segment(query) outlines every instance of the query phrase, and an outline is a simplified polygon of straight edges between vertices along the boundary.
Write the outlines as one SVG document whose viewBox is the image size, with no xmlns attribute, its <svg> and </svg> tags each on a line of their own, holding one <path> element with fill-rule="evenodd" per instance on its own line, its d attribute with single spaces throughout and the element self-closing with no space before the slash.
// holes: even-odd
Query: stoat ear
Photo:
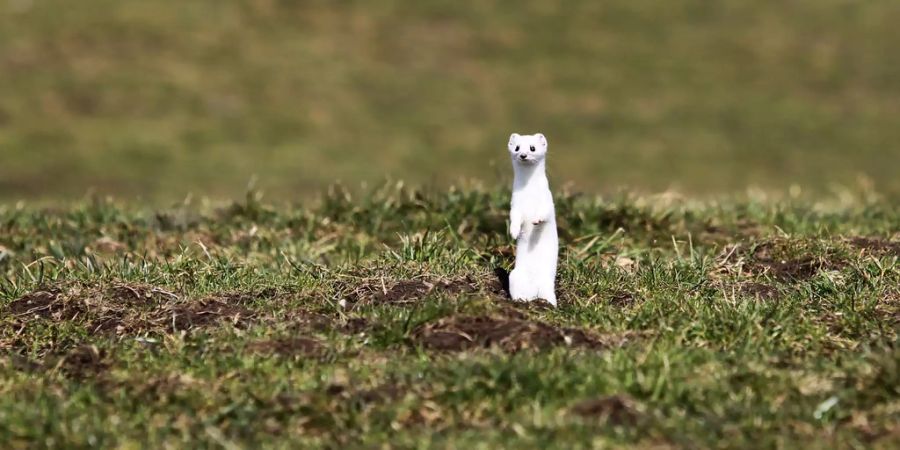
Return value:
<svg viewBox="0 0 900 450">
<path fill-rule="evenodd" d="M 520 135 L 516 133 L 512 133 L 510 137 L 510 139 L 508 145 L 510 148 L 515 146 L 517 143 L 518 139 Z"/>
<path fill-rule="evenodd" d="M 547 147 L 548 143 L 546 138 L 545 137 L 542 133 L 538 133 L 535 135 L 538 140 L 542 146 Z"/>
</svg>

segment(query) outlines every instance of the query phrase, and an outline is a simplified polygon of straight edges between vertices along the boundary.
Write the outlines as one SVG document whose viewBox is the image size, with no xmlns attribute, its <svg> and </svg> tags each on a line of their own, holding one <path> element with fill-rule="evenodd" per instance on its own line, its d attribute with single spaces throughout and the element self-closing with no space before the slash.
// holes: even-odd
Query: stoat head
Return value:
<svg viewBox="0 0 900 450">
<path fill-rule="evenodd" d="M 514 165 L 534 165 L 544 160 L 547 154 L 548 144 L 544 135 L 540 133 L 532 135 L 521 135 L 514 133 L 510 137 L 508 148 Z"/>
</svg>

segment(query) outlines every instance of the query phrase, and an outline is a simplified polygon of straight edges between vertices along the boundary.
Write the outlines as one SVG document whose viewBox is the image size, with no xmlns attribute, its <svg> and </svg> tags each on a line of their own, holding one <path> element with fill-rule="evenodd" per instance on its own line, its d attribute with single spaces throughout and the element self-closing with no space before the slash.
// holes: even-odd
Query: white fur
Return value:
<svg viewBox="0 0 900 450">
<path fill-rule="evenodd" d="M 513 133 L 510 138 L 508 146 L 512 161 L 514 176 L 510 214 L 510 234 L 517 241 L 515 267 L 509 276 L 510 295 L 513 299 L 527 301 L 543 299 L 556 306 L 555 281 L 558 253 L 558 240 L 553 200 L 545 170 L 545 161 L 548 145 L 544 134 L 520 135 Z"/>
</svg>

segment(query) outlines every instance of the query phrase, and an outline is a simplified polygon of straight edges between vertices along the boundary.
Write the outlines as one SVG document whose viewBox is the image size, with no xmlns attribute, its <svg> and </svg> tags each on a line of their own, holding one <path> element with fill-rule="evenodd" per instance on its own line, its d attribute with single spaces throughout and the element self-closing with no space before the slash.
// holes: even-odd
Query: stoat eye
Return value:
<svg viewBox="0 0 900 450">
<path fill-rule="evenodd" d="M 535 152 L 536 148 L 535 150 L 535 146 L 531 146 L 530 148 L 531 152 Z"/>
<path fill-rule="evenodd" d="M 517 146 L 516 145 L 515 152 L 518 152 L 520 148 L 521 147 Z"/>
</svg>

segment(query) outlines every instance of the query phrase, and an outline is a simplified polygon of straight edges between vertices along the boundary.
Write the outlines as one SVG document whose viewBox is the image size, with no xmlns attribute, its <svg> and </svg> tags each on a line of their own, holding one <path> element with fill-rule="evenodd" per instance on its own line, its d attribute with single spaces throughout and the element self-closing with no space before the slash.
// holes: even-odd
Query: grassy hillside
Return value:
<svg viewBox="0 0 900 450">
<path fill-rule="evenodd" d="M 507 192 L 472 190 L 423 192 L 387 186 L 355 198 L 337 190 L 304 207 L 272 207 L 253 197 L 221 210 L 197 204 L 156 211 L 100 201 L 47 210 L 0 205 L 0 441 L 13 448 L 57 447 L 280 448 L 296 447 L 371 448 L 388 440 L 398 447 L 555 448 L 632 445 L 641 448 L 896 448 L 900 443 L 900 373 L 897 335 L 900 315 L 900 249 L 897 206 L 873 198 L 849 197 L 820 202 L 737 199 L 700 203 L 664 197 L 598 198 L 560 194 L 557 203 L 563 248 L 559 276 L 560 308 L 511 304 L 503 299 L 491 270 L 509 264 L 512 250 L 504 232 Z"/>
<path fill-rule="evenodd" d="M 672 187 L 699 194 L 742 191 L 750 185 L 779 192 L 794 184 L 821 192 L 835 185 L 856 185 L 862 175 L 888 195 L 900 192 L 896 170 L 900 163 L 900 73 L 896 61 L 896 24 L 900 19 L 900 4 L 891 0 L 697 1 L 572 0 L 556 5 L 543 1 L 403 1 L 357 2 L 263 0 L 226 1 L 96 0 L 80 1 L 2 1 L 0 11 L 0 198 L 72 198 L 91 190 L 144 199 L 181 200 L 188 192 L 215 197 L 239 195 L 254 174 L 261 188 L 278 198 L 307 196 L 338 179 L 356 187 L 357 180 L 380 181 L 386 177 L 442 186 L 465 179 L 492 180 L 508 175 L 504 146 L 509 132 L 543 131 L 551 140 L 553 179 L 587 190 L 608 192 L 624 186 L 654 192 Z"/>
</svg>

